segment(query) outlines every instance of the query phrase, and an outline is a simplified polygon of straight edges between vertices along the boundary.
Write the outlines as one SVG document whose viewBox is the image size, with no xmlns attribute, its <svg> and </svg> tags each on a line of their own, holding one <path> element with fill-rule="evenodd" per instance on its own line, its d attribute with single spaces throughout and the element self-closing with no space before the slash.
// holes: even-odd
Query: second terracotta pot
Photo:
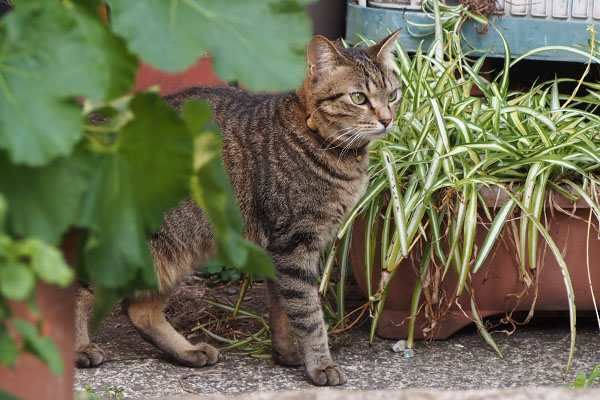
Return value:
<svg viewBox="0 0 600 400">
<path fill-rule="evenodd" d="M 561 270 L 551 251 L 547 248 L 544 261 L 540 266 L 537 286 L 533 284 L 528 288 L 520 276 L 520 267 L 515 246 L 509 231 L 506 226 L 481 269 L 475 274 L 471 274 L 471 285 L 476 303 L 481 317 L 504 314 L 510 310 L 528 311 L 535 300 L 535 311 L 562 311 L 570 308 Z M 557 211 L 551 219 L 548 209 L 549 223 L 548 230 L 559 249 L 563 252 L 574 290 L 577 311 L 595 310 L 587 272 L 586 253 L 589 209 L 583 201 L 574 204 L 563 198 L 555 198 L 559 206 L 573 213 L 573 217 Z M 407 337 L 411 302 L 421 260 L 417 258 L 403 260 L 391 284 L 379 324 L 376 332 L 379 337 L 390 339 L 403 339 Z M 444 339 L 472 322 L 469 296 L 465 290 L 458 300 L 454 299 L 446 312 L 432 325 L 425 316 L 425 307 L 421 308 L 415 322 L 415 339 L 431 338 Z M 350 252 L 355 277 L 363 293 L 367 294 L 364 264 L 364 223 L 358 220 L 354 227 L 353 240 Z M 596 299 L 600 301 L 600 242 L 596 228 L 592 227 L 589 239 L 590 276 Z M 450 299 L 457 288 L 457 280 L 451 268 L 436 294 Z M 501 205 L 504 199 L 492 193 L 486 193 L 487 206 Z M 476 236 L 476 244 L 479 248 L 486 237 L 487 229 L 479 223 Z M 373 278 L 373 294 L 377 289 L 381 274 L 380 263 L 375 264 Z M 540 235 L 539 246 L 542 254 L 546 243 Z M 592 223 L 597 227 L 598 221 L 593 216 Z M 419 302 L 425 301 L 423 293 Z M 516 298 L 521 299 L 516 305 Z"/>
</svg>

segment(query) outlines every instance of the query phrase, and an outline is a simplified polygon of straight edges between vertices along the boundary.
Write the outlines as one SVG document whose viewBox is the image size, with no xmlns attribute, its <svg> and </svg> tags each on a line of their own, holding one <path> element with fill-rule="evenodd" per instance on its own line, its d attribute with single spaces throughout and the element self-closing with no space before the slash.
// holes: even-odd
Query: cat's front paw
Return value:
<svg viewBox="0 0 600 400">
<path fill-rule="evenodd" d="M 330 362 L 306 367 L 307 374 L 310 380 L 314 385 L 321 386 L 335 386 L 344 384 L 346 380 L 344 373 L 338 365 L 334 362 Z"/>
<path fill-rule="evenodd" d="M 77 347 L 75 354 L 76 367 L 83 368 L 96 367 L 103 363 L 105 356 L 104 351 L 97 344 L 89 343 L 78 348 Z"/>
</svg>

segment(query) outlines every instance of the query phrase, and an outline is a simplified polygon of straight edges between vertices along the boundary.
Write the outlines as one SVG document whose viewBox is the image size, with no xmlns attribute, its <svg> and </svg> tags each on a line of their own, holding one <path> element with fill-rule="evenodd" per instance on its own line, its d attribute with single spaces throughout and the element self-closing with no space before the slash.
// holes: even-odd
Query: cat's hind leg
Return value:
<svg viewBox="0 0 600 400">
<path fill-rule="evenodd" d="M 151 248 L 154 260 L 154 264 L 159 282 L 159 292 L 138 294 L 130 303 L 127 310 L 127 314 L 131 322 L 143 338 L 161 350 L 174 361 L 185 366 L 198 367 L 215 364 L 218 359 L 219 352 L 216 348 L 204 343 L 192 345 L 165 319 L 164 310 L 168 302 L 169 296 L 179 284 L 181 280 L 193 270 L 193 265 L 198 261 L 200 249 L 182 246 L 180 238 L 170 235 L 164 235 L 162 229 L 155 236 L 151 242 Z"/>
<path fill-rule="evenodd" d="M 142 337 L 162 351 L 174 361 L 180 364 L 191 367 L 202 367 L 208 365 L 212 365 L 217 362 L 219 353 L 217 349 L 207 344 L 203 343 L 193 345 L 186 340 L 180 333 L 176 331 L 166 319 L 164 315 L 164 309 L 168 301 L 168 295 L 158 293 L 149 295 L 140 295 L 130 303 L 127 313 L 132 323 L 136 328 Z"/>
<path fill-rule="evenodd" d="M 290 366 L 294 367 L 303 365 L 303 361 L 293 340 L 294 334 L 285 310 L 277 293 L 274 281 L 267 280 L 267 288 L 269 304 L 269 322 L 271 334 L 272 350 L 272 356 L 274 361 L 278 364 L 284 366 Z"/>
</svg>

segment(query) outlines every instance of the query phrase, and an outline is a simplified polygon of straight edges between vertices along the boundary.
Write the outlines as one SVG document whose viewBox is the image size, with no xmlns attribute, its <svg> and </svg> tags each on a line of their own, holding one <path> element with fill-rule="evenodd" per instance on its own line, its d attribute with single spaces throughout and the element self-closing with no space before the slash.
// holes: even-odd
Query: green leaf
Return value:
<svg viewBox="0 0 600 400">
<path fill-rule="evenodd" d="M 31 296 L 35 287 L 35 276 L 28 266 L 19 262 L 12 261 L 8 261 L 0 264 L 0 294 L 8 299 L 20 301 L 25 300 Z"/>
<path fill-rule="evenodd" d="M 4 230 L 3 229 L 8 207 L 7 202 L 1 192 L 0 194 L 0 231 Z"/>
<path fill-rule="evenodd" d="M 228 268 L 223 270 L 220 274 L 221 279 L 225 281 L 233 281 L 239 279 L 241 275 L 239 270 L 234 268 Z"/>
<path fill-rule="evenodd" d="M 11 55 L 10 64 L 3 65 L 22 69 L 24 64 L 31 68 L 20 70 L 43 80 L 49 88 L 64 96 L 72 95 L 83 96 L 98 100 L 112 99 L 128 92 L 133 85 L 138 65 L 136 57 L 129 53 L 125 42 L 106 27 L 94 12 L 69 2 L 19 1 L 18 7 L 6 16 L 6 50 L 28 52 L 24 54 L 6 53 L 6 56 Z"/>
<path fill-rule="evenodd" d="M 62 287 L 66 287 L 72 282 L 74 275 L 73 271 L 66 262 L 61 251 L 58 249 L 34 238 L 29 238 L 21 242 L 20 246 L 30 259 L 31 266 L 40 279 L 51 284 L 56 284 Z"/>
<path fill-rule="evenodd" d="M 407 228 L 406 217 L 404 207 L 404 200 L 398 186 L 398 179 L 394 156 L 388 149 L 382 148 L 380 152 L 381 157 L 384 161 L 385 172 L 388 178 L 393 208 L 395 227 L 399 237 L 403 257 L 407 257 L 409 245 L 407 235 Z"/>
<path fill-rule="evenodd" d="M 207 261 L 202 265 L 200 269 L 203 273 L 208 274 L 216 274 L 221 272 L 224 268 L 224 267 L 218 260 L 212 259 Z"/>
<path fill-rule="evenodd" d="M 0 295 L 0 319 L 5 319 L 11 317 L 12 313 L 10 308 L 3 298 Z"/>
<path fill-rule="evenodd" d="M 19 398 L 8 393 L 0 389 L 0 400 L 20 400 Z"/>
<path fill-rule="evenodd" d="M 478 311 L 476 305 L 474 301 L 473 296 L 471 296 L 470 302 L 473 319 L 477 327 L 479 333 L 490 346 L 498 355 L 502 359 L 504 358 L 502 354 L 500 349 L 489 332 L 488 332 Z"/>
<path fill-rule="evenodd" d="M 268 253 L 254 243 L 246 241 L 245 244 L 248 254 L 247 261 L 245 267 L 241 268 L 243 271 L 267 278 L 275 278 L 274 269 L 272 265 L 272 261 L 269 256 Z"/>
<path fill-rule="evenodd" d="M 206 124 L 202 127 L 202 122 L 207 120 L 210 116 L 206 111 L 202 114 L 198 112 L 200 106 L 196 104 L 185 105 L 182 109 L 183 116 L 190 130 L 197 134 L 195 144 L 195 156 L 194 167 L 196 171 L 192 179 L 191 192 L 194 199 L 209 217 L 211 221 L 217 245 L 217 258 L 224 264 L 231 266 L 242 266 L 246 261 L 247 253 L 242 245 L 243 241 L 241 234 L 243 230 L 243 221 L 220 156 L 222 141 L 220 133 L 217 126 L 213 124 Z M 199 127 L 204 130 L 197 135 Z"/>
<path fill-rule="evenodd" d="M 94 286 L 93 313 L 90 323 L 90 329 L 92 332 L 98 329 L 103 318 L 112 310 L 114 306 L 123 296 L 123 290 L 108 288 L 97 285 Z"/>
<path fill-rule="evenodd" d="M 149 287 L 157 283 L 147 241 L 159 226 L 165 213 L 178 205 L 189 192 L 189 183 L 193 165 L 193 147 L 192 136 L 186 125 L 176 113 L 154 93 L 139 93 L 131 100 L 131 108 L 134 118 L 124 126 L 114 147 L 104 152 L 89 153 L 87 157 L 94 172 L 82 205 L 80 224 L 91 228 L 92 232 L 86 242 L 83 257 L 84 268 L 93 282 L 108 288 L 122 287 L 128 283 Z"/>
<path fill-rule="evenodd" d="M 0 366 L 9 365 L 7 366 L 13 367 L 16 360 L 18 356 L 18 348 L 16 343 L 10 334 L 7 328 L 4 323 L 0 323 Z"/>
<path fill-rule="evenodd" d="M 89 9 L 92 11 L 96 11 L 98 6 L 99 7 L 101 6 L 105 3 L 104 2 L 103 0 L 71 0 L 71 1 Z"/>
<path fill-rule="evenodd" d="M 246 263 L 247 254 L 242 245 L 243 240 L 240 234 L 243 228 L 243 223 L 232 192 L 227 175 L 220 159 L 216 158 L 196 172 L 192 180 L 192 197 L 208 215 L 212 223 L 217 245 L 217 258 L 225 264 L 232 266 L 240 266 Z"/>
<path fill-rule="evenodd" d="M 128 53 L 123 41 L 108 30 L 97 17 L 87 9 L 69 2 L 41 1 L 19 1 L 15 9 L 4 17 L 0 24 L 0 122 L 0 147 L 8 150 L 10 157 L 14 162 L 35 166 L 43 165 L 58 156 L 68 154 L 82 135 L 84 122 L 80 106 L 74 99 L 76 95 L 100 99 L 112 98 L 127 92 L 132 85 L 137 67 L 136 59 Z"/>
<path fill-rule="evenodd" d="M 198 135 L 202 133 L 207 129 L 206 125 L 209 121 L 212 115 L 212 109 L 207 101 L 196 99 L 185 101 L 181 108 L 182 115 L 189 129 L 194 135 Z M 220 152 L 221 146 L 219 141 L 218 146 L 211 146 L 211 149 L 216 150 L 216 152 Z M 202 146 L 202 150 L 201 153 L 205 153 L 208 147 Z M 209 130 L 219 129 L 211 126 Z"/>
<path fill-rule="evenodd" d="M 465 186 L 467 194 L 469 192 L 469 197 L 467 210 L 463 227 L 463 257 L 460 266 L 460 271 L 456 296 L 460 296 L 465 286 L 469 271 L 477 227 L 477 206 L 478 202 L 477 193 L 477 188 L 475 184 Z M 465 201 L 465 202 L 467 197 L 465 194 Z"/>
<path fill-rule="evenodd" d="M 473 268 L 473 273 L 476 273 L 483 264 L 501 232 L 508 219 L 515 207 L 515 202 L 511 200 L 507 200 L 502 206 L 495 217 L 492 223 L 476 258 Z"/>
<path fill-rule="evenodd" d="M 67 158 L 60 157 L 41 169 L 24 166 L 17 166 L 10 162 L 6 153 L 0 150 L 0 191 L 5 195 L 11 210 L 8 216 L 8 231 L 16 236 L 27 237 L 34 236 L 54 245 L 59 243 L 63 234 L 72 224 L 77 216 L 78 208 L 85 190 L 88 186 L 89 172 L 85 167 L 86 160 L 77 155 Z"/>
<path fill-rule="evenodd" d="M 221 135 L 218 127 L 210 122 L 211 111 L 205 102 L 192 101 L 184 104 L 182 108 L 183 117 L 190 131 L 196 135 L 195 142 L 194 168 L 196 172 L 192 179 L 191 189 L 193 198 L 209 217 L 211 221 L 217 245 L 217 259 L 219 263 L 235 267 L 244 271 L 267 277 L 274 277 L 274 272 L 270 258 L 264 250 L 250 242 L 243 239 L 244 223 L 226 172 L 220 156 L 222 145 Z"/>
<path fill-rule="evenodd" d="M 591 387 L 594 383 L 595 380 L 599 377 L 600 377 L 600 363 L 598 364 L 596 364 L 589 376 L 586 385 L 587 387 Z"/>
<path fill-rule="evenodd" d="M 573 386 L 576 388 L 584 388 L 586 383 L 586 376 L 585 372 L 580 372 L 573 383 Z"/>
<path fill-rule="evenodd" d="M 40 336 L 35 326 L 25 321 L 18 319 L 13 319 L 13 323 L 23 341 L 23 350 L 32 353 L 41 359 L 48 367 L 51 372 L 56 375 L 62 375 L 64 371 L 64 366 L 58 350 L 52 338 L 48 336 Z"/>
<path fill-rule="evenodd" d="M 230 0 L 226 1 L 198 0 L 164 1 L 160 0 L 110 0 L 113 29 L 127 39 L 129 45 L 143 60 L 160 69 L 172 72 L 182 70 L 190 66 L 208 51 L 212 54 L 215 73 L 224 81 L 238 80 L 251 89 L 276 90 L 297 88 L 304 77 L 306 65 L 303 54 L 312 32 L 311 24 L 306 11 L 297 0 Z M 147 29 L 150 23 L 153 29 Z"/>
</svg>

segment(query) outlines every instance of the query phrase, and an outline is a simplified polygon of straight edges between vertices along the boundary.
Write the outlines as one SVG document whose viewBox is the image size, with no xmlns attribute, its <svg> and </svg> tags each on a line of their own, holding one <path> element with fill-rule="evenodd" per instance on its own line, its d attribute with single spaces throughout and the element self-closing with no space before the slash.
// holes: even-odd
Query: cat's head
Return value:
<svg viewBox="0 0 600 400">
<path fill-rule="evenodd" d="M 400 31 L 397 31 L 375 45 L 369 47 L 347 48 L 338 48 L 323 36 L 314 36 L 307 49 L 308 75 L 299 93 L 307 109 L 308 117 L 307 124 L 324 138 L 330 147 L 357 148 L 364 146 L 370 141 L 382 137 L 392 129 L 401 94 L 400 83 L 393 69 L 393 52 L 395 48 L 395 40 Z"/>
</svg>

